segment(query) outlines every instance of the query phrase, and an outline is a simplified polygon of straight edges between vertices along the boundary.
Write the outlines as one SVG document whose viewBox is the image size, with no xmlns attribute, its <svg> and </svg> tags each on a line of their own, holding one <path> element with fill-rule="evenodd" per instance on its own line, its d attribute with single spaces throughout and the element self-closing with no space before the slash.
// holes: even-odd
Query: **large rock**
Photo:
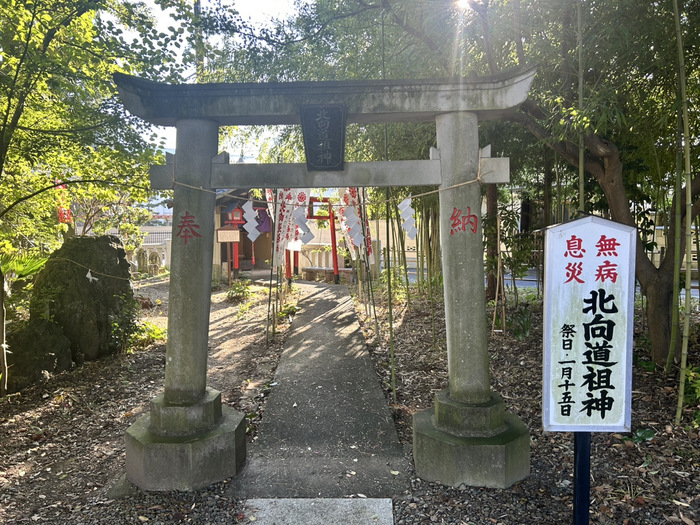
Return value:
<svg viewBox="0 0 700 525">
<path fill-rule="evenodd" d="M 114 323 L 123 327 L 127 323 L 134 300 L 129 275 L 129 264 L 119 238 L 112 236 L 96 237 L 74 237 L 67 239 L 63 246 L 52 254 L 37 278 L 30 304 L 30 319 L 47 319 L 59 325 L 70 342 L 73 361 L 93 360 L 116 351 L 119 347 L 112 336 Z"/>
<path fill-rule="evenodd" d="M 9 372 L 8 376 L 8 391 L 13 392 L 19 391 L 55 373 L 71 369 L 73 364 L 71 353 L 70 342 L 65 336 L 60 326 L 44 319 L 34 319 L 16 329 L 12 327 L 7 335 Z"/>
</svg>

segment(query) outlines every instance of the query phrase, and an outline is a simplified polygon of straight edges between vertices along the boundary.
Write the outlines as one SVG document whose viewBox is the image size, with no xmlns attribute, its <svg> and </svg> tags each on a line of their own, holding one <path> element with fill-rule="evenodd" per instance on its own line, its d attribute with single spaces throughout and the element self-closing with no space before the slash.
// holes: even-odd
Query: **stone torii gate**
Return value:
<svg viewBox="0 0 700 525">
<path fill-rule="evenodd" d="M 419 477 L 455 486 L 462 484 L 505 488 L 529 475 L 529 432 L 523 423 L 505 411 L 502 398 L 491 390 L 485 305 L 480 187 L 476 180 L 499 182 L 507 181 L 508 159 L 483 159 L 479 165 L 478 120 L 495 119 L 525 100 L 536 71 L 527 68 L 488 78 L 437 80 L 168 85 L 119 74 L 114 76 L 123 102 L 130 112 L 155 125 L 177 127 L 176 153 L 166 166 L 151 167 L 152 187 L 174 189 L 174 199 L 169 310 L 164 392 L 151 401 L 150 411 L 126 431 L 126 467 L 128 479 L 144 490 L 193 490 L 237 474 L 245 460 L 245 424 L 243 416 L 222 403 L 220 393 L 206 386 L 208 337 L 216 189 L 243 187 L 370 187 L 436 185 L 445 190 L 440 193 L 440 226 L 445 298 L 449 386 L 436 395 L 435 407 L 414 416 L 414 458 Z M 438 145 L 430 160 L 346 163 L 342 171 L 308 171 L 306 164 L 229 164 L 227 154 L 218 155 L 218 126 L 299 124 L 301 106 L 344 104 L 348 122 L 365 123 L 412 121 L 435 121 Z"/>
</svg>

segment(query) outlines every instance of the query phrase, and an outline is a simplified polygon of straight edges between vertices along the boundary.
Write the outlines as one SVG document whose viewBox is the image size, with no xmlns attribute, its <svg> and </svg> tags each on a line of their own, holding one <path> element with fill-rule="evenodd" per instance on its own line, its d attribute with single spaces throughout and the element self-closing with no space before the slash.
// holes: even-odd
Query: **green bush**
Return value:
<svg viewBox="0 0 700 525">
<path fill-rule="evenodd" d="M 283 321 L 284 320 L 291 320 L 293 317 L 301 308 L 295 304 L 285 303 L 280 309 L 277 313 L 279 319 Z"/>
<path fill-rule="evenodd" d="M 509 321 L 511 332 L 520 342 L 530 336 L 532 325 L 532 311 L 530 308 L 528 303 L 522 303 L 511 315 Z"/>
<path fill-rule="evenodd" d="M 686 370 L 685 399 L 686 403 L 692 405 L 700 403 L 700 366 L 696 367 L 688 367 Z"/>
<path fill-rule="evenodd" d="M 246 301 L 251 297 L 250 282 L 246 280 L 237 280 L 239 281 L 234 281 L 226 293 L 226 301 L 234 304 L 238 304 L 242 303 Z"/>
<path fill-rule="evenodd" d="M 152 322 L 146 321 L 138 324 L 138 325 L 135 331 L 132 335 L 130 347 L 132 349 L 142 349 L 158 341 L 165 341 L 167 337 L 167 332 Z"/>
<path fill-rule="evenodd" d="M 126 352 L 129 348 L 133 341 L 134 336 L 137 332 L 139 327 L 139 319 L 141 311 L 140 305 L 133 295 L 125 295 L 119 297 L 120 307 L 118 314 L 110 316 L 111 320 L 110 348 L 119 352 Z"/>
</svg>

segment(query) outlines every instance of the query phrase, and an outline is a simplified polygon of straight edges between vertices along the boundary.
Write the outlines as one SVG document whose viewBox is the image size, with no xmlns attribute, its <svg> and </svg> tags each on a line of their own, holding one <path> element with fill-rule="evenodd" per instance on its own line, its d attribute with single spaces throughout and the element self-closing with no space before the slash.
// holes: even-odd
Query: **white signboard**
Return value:
<svg viewBox="0 0 700 525">
<path fill-rule="evenodd" d="M 234 242 L 240 242 L 240 230 L 222 229 L 217 229 L 217 242 L 221 243 Z"/>
<path fill-rule="evenodd" d="M 563 225 L 547 228 L 545 243 L 545 278 L 543 401 L 543 426 L 546 431 L 631 431 L 631 395 L 636 236 L 636 228 L 591 216 Z"/>
</svg>

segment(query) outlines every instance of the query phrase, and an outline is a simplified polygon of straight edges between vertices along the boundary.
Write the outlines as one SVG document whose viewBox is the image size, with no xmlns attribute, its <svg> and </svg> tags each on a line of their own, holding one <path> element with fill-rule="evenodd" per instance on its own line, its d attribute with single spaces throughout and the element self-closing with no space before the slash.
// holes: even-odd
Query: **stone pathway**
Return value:
<svg viewBox="0 0 700 525">
<path fill-rule="evenodd" d="M 320 283 L 299 283 L 303 296 L 276 373 L 256 442 L 248 446 L 246 467 L 232 480 L 231 496 L 256 499 L 255 505 L 260 508 L 260 498 L 376 498 L 374 505 L 381 509 L 380 499 L 403 493 L 408 487 L 408 461 L 398 439 L 392 417 L 364 342 L 349 293 L 345 287 Z M 318 508 L 326 508 L 330 500 L 308 500 Z M 375 511 L 368 514 L 373 520 L 357 523 L 381 523 Z M 269 523 L 292 523 L 273 520 Z"/>
</svg>

